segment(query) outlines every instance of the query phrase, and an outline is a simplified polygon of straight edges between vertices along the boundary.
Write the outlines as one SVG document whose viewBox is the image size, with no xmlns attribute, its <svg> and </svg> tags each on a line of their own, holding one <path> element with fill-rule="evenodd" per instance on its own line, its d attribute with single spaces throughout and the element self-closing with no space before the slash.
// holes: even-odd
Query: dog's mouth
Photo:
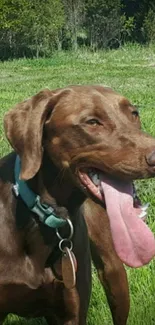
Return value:
<svg viewBox="0 0 155 325">
<path fill-rule="evenodd" d="M 155 240 L 153 234 L 144 221 L 145 221 L 147 214 L 147 210 L 148 204 L 142 205 L 135 192 L 132 182 L 119 181 L 109 177 L 97 169 L 84 169 L 79 171 L 79 175 L 82 185 L 96 197 L 105 203 L 106 210 L 109 218 L 111 231 L 115 249 L 122 262 L 131 267 L 139 267 L 149 263 L 155 254 Z"/>
</svg>

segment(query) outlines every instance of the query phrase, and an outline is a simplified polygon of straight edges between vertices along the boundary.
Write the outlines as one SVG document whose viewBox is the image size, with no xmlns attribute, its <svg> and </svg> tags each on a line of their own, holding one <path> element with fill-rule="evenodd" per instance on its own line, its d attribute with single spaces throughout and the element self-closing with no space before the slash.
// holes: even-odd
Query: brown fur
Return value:
<svg viewBox="0 0 155 325">
<path fill-rule="evenodd" d="M 108 88 L 100 86 L 74 86 L 63 89 L 58 89 L 54 91 L 46 90 L 19 104 L 5 116 L 5 129 L 7 137 L 15 151 L 21 157 L 21 178 L 28 181 L 30 187 L 41 196 L 41 200 L 54 206 L 57 214 L 65 217 L 69 214 L 74 226 L 74 251 L 78 265 L 76 288 L 69 290 L 65 289 L 63 283 L 56 279 L 50 267 L 50 258 L 57 243 L 55 232 L 42 224 L 38 220 L 26 207 L 21 199 L 16 199 L 12 193 L 12 185 L 14 181 L 13 173 L 15 158 L 15 153 L 3 158 L 0 163 L 0 206 L 1 210 L 0 261 L 0 299 L 1 321 L 10 311 L 26 317 L 45 316 L 48 324 L 77 325 L 85 325 L 91 287 L 89 246 L 87 232 L 83 218 L 83 214 L 87 224 L 89 237 L 91 242 L 91 253 L 101 281 L 105 288 L 115 325 L 125 325 L 128 316 L 129 304 L 128 287 L 125 270 L 114 249 L 111 236 L 108 218 L 105 207 L 82 186 L 78 174 L 79 169 L 85 167 L 95 167 L 107 173 L 125 180 L 154 176 L 155 170 L 153 160 L 153 154 L 155 150 L 155 140 L 140 130 L 140 123 L 135 107 L 131 105 L 129 101 Z M 99 123 L 95 124 L 90 123 L 90 119 L 97 119 Z"/>
</svg>

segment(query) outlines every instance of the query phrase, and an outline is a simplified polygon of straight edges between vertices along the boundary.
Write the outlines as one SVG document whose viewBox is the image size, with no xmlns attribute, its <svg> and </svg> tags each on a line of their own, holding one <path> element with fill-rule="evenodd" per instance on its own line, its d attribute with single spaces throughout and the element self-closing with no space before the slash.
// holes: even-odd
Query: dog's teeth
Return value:
<svg viewBox="0 0 155 325">
<path fill-rule="evenodd" d="M 145 217 L 146 217 L 147 214 L 146 211 L 142 211 L 139 216 L 140 219 L 141 217 L 141 219 Z"/>
<path fill-rule="evenodd" d="M 142 211 L 146 211 L 148 209 L 149 205 L 149 203 L 147 203 L 141 207 Z"/>
<path fill-rule="evenodd" d="M 97 174 L 94 174 L 91 178 L 94 184 L 97 186 L 100 184 L 100 181 Z"/>
<path fill-rule="evenodd" d="M 92 181 L 96 186 L 99 186 L 100 182 L 99 175 L 98 174 L 93 172 L 94 171 L 89 171 L 89 173 L 88 174 Z"/>
<path fill-rule="evenodd" d="M 92 171 L 88 171 L 90 172 L 88 174 L 90 178 L 91 178 L 96 174 Z"/>
</svg>

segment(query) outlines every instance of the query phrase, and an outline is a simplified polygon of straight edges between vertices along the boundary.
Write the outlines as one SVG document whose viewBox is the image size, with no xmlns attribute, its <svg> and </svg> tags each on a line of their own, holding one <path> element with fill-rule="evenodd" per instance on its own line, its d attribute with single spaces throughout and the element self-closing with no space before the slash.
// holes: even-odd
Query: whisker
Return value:
<svg viewBox="0 0 155 325">
<path fill-rule="evenodd" d="M 63 167 L 59 172 L 54 180 L 53 184 L 54 186 L 57 181 L 59 177 L 60 183 L 62 183 L 64 175 L 66 171 L 67 170 Z"/>
</svg>

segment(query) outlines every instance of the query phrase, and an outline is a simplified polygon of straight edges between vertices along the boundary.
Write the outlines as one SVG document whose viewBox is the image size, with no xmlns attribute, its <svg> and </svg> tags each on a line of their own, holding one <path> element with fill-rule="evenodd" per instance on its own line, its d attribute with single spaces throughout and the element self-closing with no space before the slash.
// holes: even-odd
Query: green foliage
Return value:
<svg viewBox="0 0 155 325">
<path fill-rule="evenodd" d="M 62 0 L 64 8 L 66 21 L 65 19 L 65 25 L 63 30 L 64 34 L 64 38 L 63 40 L 65 44 L 65 37 L 68 41 L 68 47 L 70 47 L 74 50 L 77 50 L 78 44 L 78 36 L 79 36 L 81 32 L 81 28 L 83 21 L 83 14 L 85 6 L 84 2 L 81 0 Z M 82 31 L 82 37 L 84 34 L 82 29 Z"/>
<path fill-rule="evenodd" d="M 1 38 L 0 55 L 1 57 L 6 56 L 4 52 L 8 51 L 10 55 L 7 56 L 27 56 L 27 54 L 30 56 L 35 56 L 37 57 L 49 54 L 53 47 L 56 48 L 58 47 L 58 34 L 64 23 L 64 13 L 62 4 L 60 0 L 45 0 L 47 1 L 35 0 L 32 1 L 28 0 L 0 0 L 0 40 Z"/>
<path fill-rule="evenodd" d="M 134 21 L 135 27 L 132 33 L 132 40 L 135 41 L 141 42 L 141 43 L 146 41 L 146 38 L 144 37 L 143 28 L 144 21 L 150 9 L 155 5 L 154 0 L 122 0 L 122 5 L 123 5 L 122 9 L 122 13 L 126 13 L 125 14 L 127 18 L 132 17 L 134 17 Z"/>
<path fill-rule="evenodd" d="M 119 43 L 120 37 L 120 23 L 121 25 L 120 15 L 121 1 L 119 0 L 109 1 L 103 0 L 105 1 L 99 0 L 86 0 L 85 3 L 85 13 L 86 21 L 85 21 L 88 38 L 89 43 L 92 48 L 105 48 L 110 47 L 118 43 Z"/>
<path fill-rule="evenodd" d="M 135 28 L 135 24 L 134 17 L 131 17 L 127 18 L 124 13 L 124 15 L 121 16 L 121 27 L 122 25 L 121 32 L 121 41 L 124 43 L 132 40 L 132 34 Z"/>
<path fill-rule="evenodd" d="M 144 21 L 143 28 L 142 30 L 144 34 L 145 39 L 149 42 L 154 42 L 155 40 L 155 9 L 150 9 Z"/>
<path fill-rule="evenodd" d="M 58 32 L 61 28 L 64 22 L 63 9 L 61 4 L 59 0 L 47 0 L 45 1 L 37 0 L 30 3 L 29 9 L 26 15 L 24 15 L 24 22 L 22 30 L 22 34 L 24 40 L 26 39 L 29 47 L 33 54 L 36 50 L 36 57 L 39 57 L 41 55 L 47 55 L 50 50 L 54 47 L 56 47 L 57 40 L 58 36 Z"/>
<path fill-rule="evenodd" d="M 50 57 L 54 50 L 72 50 L 77 51 L 78 47 L 88 47 L 92 50 L 117 48 L 128 42 L 137 42 L 141 43 L 154 42 L 155 36 L 155 4 L 154 0 L 68 0 L 0 0 L 0 59 L 5 59 L 21 57 Z"/>
<path fill-rule="evenodd" d="M 0 3 L 0 29 L 6 30 L 8 29 L 12 29 L 12 31 L 16 31 L 21 28 L 20 27 L 22 23 L 22 21 L 23 11 L 26 10 L 27 6 L 27 0 L 22 0 L 24 1 L 18 0 L 1 0 Z"/>
</svg>

